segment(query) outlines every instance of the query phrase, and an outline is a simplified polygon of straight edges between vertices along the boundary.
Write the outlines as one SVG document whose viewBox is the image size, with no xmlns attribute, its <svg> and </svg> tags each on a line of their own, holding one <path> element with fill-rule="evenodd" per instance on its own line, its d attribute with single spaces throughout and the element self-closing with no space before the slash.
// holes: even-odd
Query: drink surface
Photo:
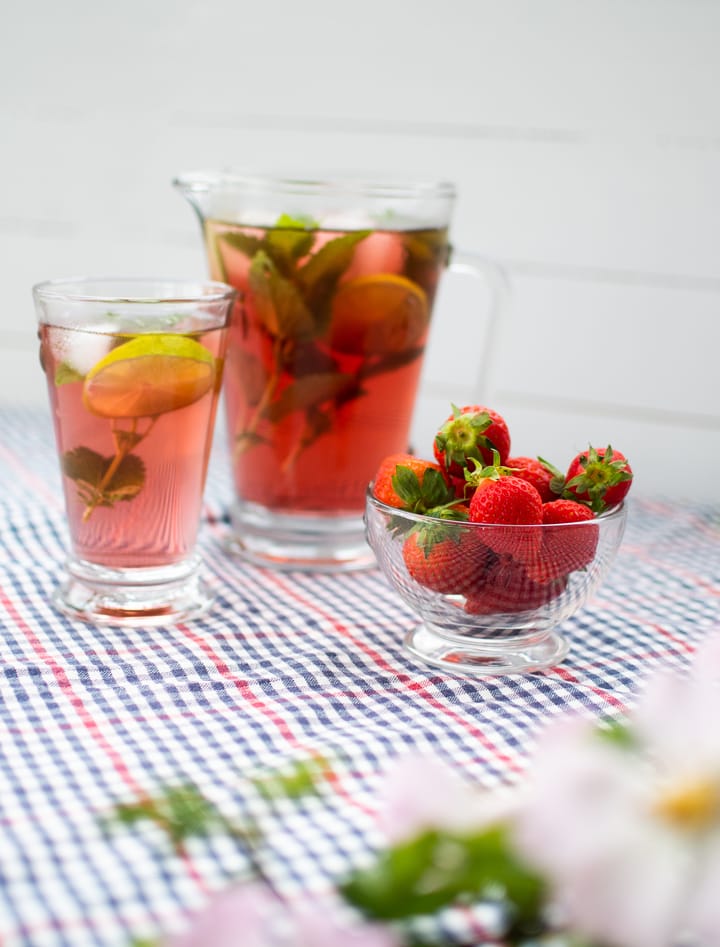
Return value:
<svg viewBox="0 0 720 947">
<path fill-rule="evenodd" d="M 114 568 L 158 567 L 184 560 L 194 550 L 222 369 L 226 327 L 196 327 L 185 333 L 141 333 L 97 331 L 77 327 L 42 325 L 40 329 L 42 363 L 46 374 L 74 554 L 85 561 Z"/>
<path fill-rule="evenodd" d="M 406 449 L 436 287 L 448 256 L 447 229 L 399 230 L 330 230 L 282 218 L 274 228 L 246 227 L 215 220 L 204 222 L 211 275 L 240 290 L 232 321 L 225 376 L 225 402 L 236 490 L 239 498 L 279 512 L 305 514 L 361 513 L 366 487 L 382 457 Z"/>
</svg>

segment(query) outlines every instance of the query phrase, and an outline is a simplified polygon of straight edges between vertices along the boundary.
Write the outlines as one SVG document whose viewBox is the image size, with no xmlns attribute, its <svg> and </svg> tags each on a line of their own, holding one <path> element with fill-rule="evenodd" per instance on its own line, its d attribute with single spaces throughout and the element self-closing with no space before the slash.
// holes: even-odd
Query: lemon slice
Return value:
<svg viewBox="0 0 720 947">
<path fill-rule="evenodd" d="M 116 347 L 93 366 L 86 376 L 83 389 L 83 402 L 88 411 L 98 416 L 110 418 L 133 418 L 152 417 L 190 405 L 201 398 L 212 388 L 215 378 L 215 361 L 211 353 L 194 339 L 176 334 L 144 334 Z"/>
<path fill-rule="evenodd" d="M 421 339 L 429 323 L 430 311 L 426 294 L 419 285 L 400 275 L 384 273 L 361 276 L 340 285 L 332 302 L 330 333 L 329 339 L 331 346 L 341 352 L 363 355 L 376 354 L 384 355 L 399 353 L 412 349 Z"/>
</svg>

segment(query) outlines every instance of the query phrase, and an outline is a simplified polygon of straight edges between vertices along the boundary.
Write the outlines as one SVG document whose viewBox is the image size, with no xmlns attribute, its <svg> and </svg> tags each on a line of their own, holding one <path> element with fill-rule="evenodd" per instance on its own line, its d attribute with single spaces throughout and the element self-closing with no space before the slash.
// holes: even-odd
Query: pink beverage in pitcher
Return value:
<svg viewBox="0 0 720 947">
<path fill-rule="evenodd" d="M 234 293 L 230 287 L 221 283 L 133 279 L 53 280 L 34 287 L 43 368 L 46 376 L 71 542 L 67 579 L 56 592 L 54 602 L 66 614 L 89 622 L 128 625 L 169 623 L 201 615 L 213 601 L 199 574 L 200 559 L 195 550 Z"/>
<path fill-rule="evenodd" d="M 211 440 L 226 328 L 180 334 L 157 334 L 133 336 L 45 325 L 41 327 L 41 346 L 57 440 L 70 532 L 76 555 L 89 562 L 110 567 L 141 567 L 162 566 L 185 559 L 195 546 Z M 75 366 L 88 369 L 85 375 Z"/>
<path fill-rule="evenodd" d="M 198 213 L 212 276 L 237 289 L 225 377 L 225 403 L 234 488 L 228 549 L 254 562 L 282 569 L 340 571 L 373 567 L 375 558 L 366 541 L 363 517 L 366 489 L 383 457 L 407 450 L 436 289 L 449 257 L 448 228 L 456 191 L 446 182 L 371 181 L 349 177 L 309 180 L 229 171 L 188 172 L 173 182 Z"/>
<path fill-rule="evenodd" d="M 383 456 L 408 449 L 409 431 L 436 287 L 448 256 L 447 229 L 322 231 L 284 218 L 271 228 L 244 227 L 210 219 L 204 224 L 212 274 L 239 289 L 226 368 L 225 395 L 236 491 L 245 501 L 290 514 L 360 514 L 364 508 L 365 490 Z"/>
</svg>

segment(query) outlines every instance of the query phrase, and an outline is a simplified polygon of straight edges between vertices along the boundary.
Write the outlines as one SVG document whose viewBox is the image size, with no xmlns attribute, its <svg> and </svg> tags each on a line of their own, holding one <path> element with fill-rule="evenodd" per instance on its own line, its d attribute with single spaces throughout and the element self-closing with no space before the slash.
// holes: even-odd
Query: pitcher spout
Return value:
<svg viewBox="0 0 720 947">
<path fill-rule="evenodd" d="M 202 227 L 211 210 L 210 205 L 213 193 L 217 188 L 217 182 L 213 174 L 202 172 L 193 172 L 178 175 L 172 181 L 173 186 L 189 203 L 195 211 Z"/>
</svg>

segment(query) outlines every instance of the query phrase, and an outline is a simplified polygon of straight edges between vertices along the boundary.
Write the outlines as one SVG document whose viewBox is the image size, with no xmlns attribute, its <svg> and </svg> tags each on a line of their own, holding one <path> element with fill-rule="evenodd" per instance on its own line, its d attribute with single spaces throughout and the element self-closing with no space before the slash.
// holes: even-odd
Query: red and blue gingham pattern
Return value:
<svg viewBox="0 0 720 947">
<path fill-rule="evenodd" d="M 222 546 L 230 484 L 221 431 L 212 460 L 201 540 L 206 573 L 217 594 L 216 608 L 203 620 L 160 629 L 95 628 L 65 619 L 48 602 L 63 570 L 67 534 L 49 418 L 34 410 L 6 409 L 0 414 L 0 938 L 1 947 L 113 947 L 169 929 L 248 868 L 242 846 L 222 834 L 192 841 L 181 858 L 172 856 L 166 839 L 152 824 L 110 833 L 103 821 L 115 805 L 178 783 L 194 783 L 231 821 L 256 823 L 263 832 L 261 856 L 264 872 L 288 898 L 326 890 L 381 843 L 376 823 L 377 788 L 391 760 L 411 750 L 437 755 L 486 788 L 520 778 L 539 727 L 551 716 L 570 710 L 598 716 L 618 714 L 631 707 L 644 674 L 661 667 L 685 668 L 697 644 L 719 625 L 720 559 L 720 508 L 632 499 L 625 541 L 607 581 L 587 608 L 562 626 L 572 648 L 563 665 L 542 674 L 482 681 L 451 677 L 415 664 L 400 647 L 412 616 L 378 572 L 335 576 L 271 572 L 228 557 Z M 270 802 L 259 794 L 250 779 L 314 752 L 331 759 L 335 775 L 318 798 Z"/>
</svg>

